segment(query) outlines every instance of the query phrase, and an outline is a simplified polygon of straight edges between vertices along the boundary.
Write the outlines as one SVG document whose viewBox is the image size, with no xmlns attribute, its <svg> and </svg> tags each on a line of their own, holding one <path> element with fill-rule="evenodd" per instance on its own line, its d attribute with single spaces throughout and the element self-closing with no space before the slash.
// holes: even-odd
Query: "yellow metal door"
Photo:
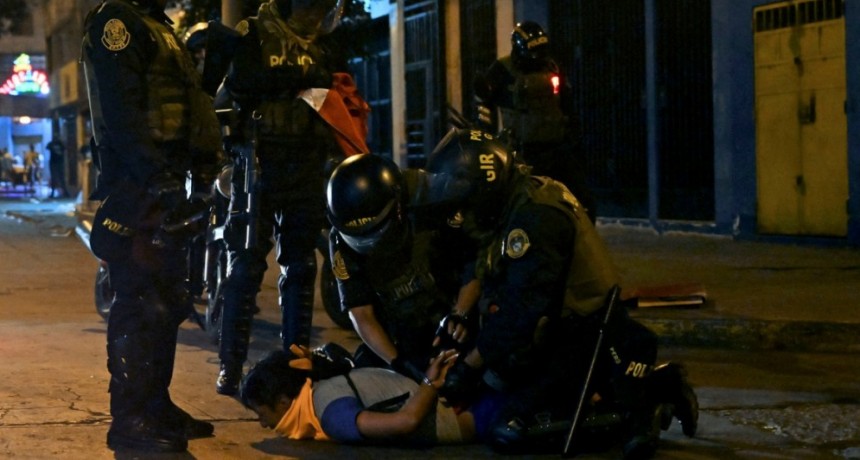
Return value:
<svg viewBox="0 0 860 460">
<path fill-rule="evenodd" d="M 844 109 L 846 95 L 844 18 L 841 10 L 833 7 L 841 2 L 810 0 L 805 2 L 787 2 L 760 7 L 755 10 L 755 39 L 756 148 L 758 215 L 759 233 L 810 235 L 845 236 L 847 232 L 848 175 L 847 170 L 847 120 Z"/>
</svg>

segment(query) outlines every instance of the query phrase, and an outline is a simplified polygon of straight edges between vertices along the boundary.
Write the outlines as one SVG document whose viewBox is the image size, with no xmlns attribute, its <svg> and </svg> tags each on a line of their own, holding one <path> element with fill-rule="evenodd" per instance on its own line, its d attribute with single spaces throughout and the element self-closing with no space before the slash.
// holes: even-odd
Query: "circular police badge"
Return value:
<svg viewBox="0 0 860 460">
<path fill-rule="evenodd" d="M 524 230 L 518 228 L 510 231 L 506 239 L 505 250 L 505 254 L 509 257 L 515 259 L 522 257 L 527 251 L 530 246 L 529 238 Z"/>
<path fill-rule="evenodd" d="M 346 265 L 341 254 L 339 250 L 334 253 L 334 259 L 332 265 L 332 270 L 336 278 L 341 280 L 345 280 L 349 279 L 349 274 L 346 268 Z"/>
<path fill-rule="evenodd" d="M 124 23 L 118 19 L 110 19 L 105 25 L 101 41 L 106 48 L 111 51 L 119 51 L 127 47 L 130 42 L 131 37 Z"/>
</svg>

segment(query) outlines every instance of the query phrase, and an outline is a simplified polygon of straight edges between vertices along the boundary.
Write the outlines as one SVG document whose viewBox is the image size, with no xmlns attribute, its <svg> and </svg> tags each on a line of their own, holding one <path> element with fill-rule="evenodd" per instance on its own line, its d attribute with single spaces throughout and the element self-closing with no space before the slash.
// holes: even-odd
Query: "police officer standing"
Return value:
<svg viewBox="0 0 860 460">
<path fill-rule="evenodd" d="M 510 55 L 497 59 L 475 82 L 475 92 L 478 99 L 478 115 L 481 129 L 492 132 L 504 131 L 520 159 L 533 168 L 533 174 L 552 177 L 564 183 L 577 197 L 584 206 L 589 217 L 594 221 L 596 205 L 591 193 L 586 187 L 582 169 L 577 162 L 575 147 L 577 143 L 572 131 L 574 124 L 566 111 L 571 103 L 571 86 L 550 54 L 550 39 L 540 25 L 533 21 L 524 21 L 516 25 L 511 35 L 512 50 Z"/>
<path fill-rule="evenodd" d="M 328 216 L 333 225 L 330 237 L 332 268 L 339 290 L 341 307 L 348 312 L 357 332 L 364 342 L 355 353 L 356 367 L 388 367 L 419 382 L 424 379 L 424 370 L 434 354 L 433 342 L 442 319 L 465 324 L 465 313 L 477 298 L 467 296 L 478 285 L 464 285 L 471 277 L 462 277 L 473 254 L 473 247 L 459 230 L 444 225 L 444 219 L 437 219 L 443 225 L 434 225 L 427 209 L 421 209 L 420 196 L 424 187 L 423 176 L 416 170 L 401 171 L 391 160 L 376 155 L 366 154 L 349 157 L 334 170 L 327 187 Z M 465 342 L 465 331 L 460 331 L 455 338 Z"/>
<path fill-rule="evenodd" d="M 292 344 L 309 346 L 316 272 L 315 246 L 324 224 L 324 168 L 329 157 L 339 152 L 332 133 L 319 115 L 300 95 L 305 90 L 332 87 L 332 75 L 324 52 L 315 42 L 316 36 L 331 26 L 323 21 L 336 15 L 339 6 L 335 0 L 271 0 L 259 6 L 258 15 L 241 21 L 236 27 L 241 37 L 223 85 L 238 109 L 240 122 L 240 143 L 255 143 L 260 173 L 254 192 L 259 197 L 258 230 L 247 245 L 246 236 L 247 222 L 242 219 L 233 199 L 225 233 L 229 253 L 230 267 L 224 285 L 224 306 L 220 344 L 221 369 L 216 384 L 216 392 L 227 395 L 236 395 L 247 355 L 255 299 L 267 267 L 266 257 L 271 248 L 273 235 L 277 246 L 277 262 L 282 267 L 278 286 L 282 321 L 281 338 L 286 352 Z M 239 174 L 234 174 L 234 191 L 241 188 L 237 181 Z"/>
<path fill-rule="evenodd" d="M 594 348 L 596 319 L 611 288 L 618 283 L 618 276 L 601 239 L 576 198 L 561 183 L 541 176 L 530 176 L 527 167 L 516 164 L 505 146 L 488 134 L 475 130 L 451 131 L 428 161 L 427 170 L 434 174 L 433 196 L 459 208 L 463 227 L 479 244 L 476 273 L 482 285 L 481 311 L 482 321 L 475 346 L 450 369 L 440 393 L 454 402 L 463 401 L 481 385 L 511 396 L 509 407 L 500 413 L 491 441 L 500 450 L 517 450 L 530 442 L 526 435 L 541 411 L 556 420 L 569 420 L 573 411 L 576 385 L 583 380 L 587 360 Z M 657 336 L 619 310 L 607 334 L 608 344 L 595 371 L 593 389 L 608 410 L 620 413 L 625 422 L 623 439 L 626 458 L 643 458 L 654 454 L 659 436 L 659 412 L 661 404 L 672 405 L 686 435 L 692 436 L 696 429 L 697 405 L 694 393 L 684 379 L 682 369 L 677 363 L 656 368 Z"/>
<path fill-rule="evenodd" d="M 172 402 L 168 390 L 172 377 L 179 324 L 188 317 L 191 304 L 184 284 L 186 265 L 185 236 L 164 233 L 161 223 L 180 216 L 186 206 L 184 185 L 187 173 L 213 175 L 220 142 L 218 126 L 210 99 L 200 90 L 199 78 L 188 54 L 173 32 L 164 11 L 166 0 L 108 0 L 99 5 L 87 15 L 82 49 L 98 163 L 101 175 L 91 199 L 103 200 L 94 220 L 90 243 L 95 254 L 108 262 L 110 281 L 116 293 L 108 319 L 107 340 L 111 421 L 106 444 L 112 449 L 126 448 L 153 451 L 184 451 L 190 438 L 212 435 L 213 424 L 193 418 Z"/>
</svg>

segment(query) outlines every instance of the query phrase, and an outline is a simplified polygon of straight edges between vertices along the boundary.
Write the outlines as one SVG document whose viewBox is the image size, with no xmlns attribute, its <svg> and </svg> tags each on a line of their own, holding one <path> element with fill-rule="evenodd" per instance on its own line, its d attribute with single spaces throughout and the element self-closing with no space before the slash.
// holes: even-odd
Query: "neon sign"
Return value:
<svg viewBox="0 0 860 460">
<path fill-rule="evenodd" d="M 13 74 L 0 86 L 0 94 L 11 95 L 21 95 L 26 94 L 47 95 L 50 91 L 47 75 L 42 70 L 34 70 L 30 62 L 30 55 L 23 53 L 14 60 Z"/>
</svg>

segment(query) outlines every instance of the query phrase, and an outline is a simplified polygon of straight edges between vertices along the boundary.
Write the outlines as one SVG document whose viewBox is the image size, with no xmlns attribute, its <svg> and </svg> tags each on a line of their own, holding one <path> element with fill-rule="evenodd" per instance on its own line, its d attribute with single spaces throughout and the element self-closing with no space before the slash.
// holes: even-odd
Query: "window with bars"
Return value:
<svg viewBox="0 0 860 460">
<path fill-rule="evenodd" d="M 807 0 L 807 1 L 779 4 L 756 11 L 754 18 L 754 28 L 756 32 L 774 30 L 836 19 L 844 16 L 845 0 Z"/>
</svg>

